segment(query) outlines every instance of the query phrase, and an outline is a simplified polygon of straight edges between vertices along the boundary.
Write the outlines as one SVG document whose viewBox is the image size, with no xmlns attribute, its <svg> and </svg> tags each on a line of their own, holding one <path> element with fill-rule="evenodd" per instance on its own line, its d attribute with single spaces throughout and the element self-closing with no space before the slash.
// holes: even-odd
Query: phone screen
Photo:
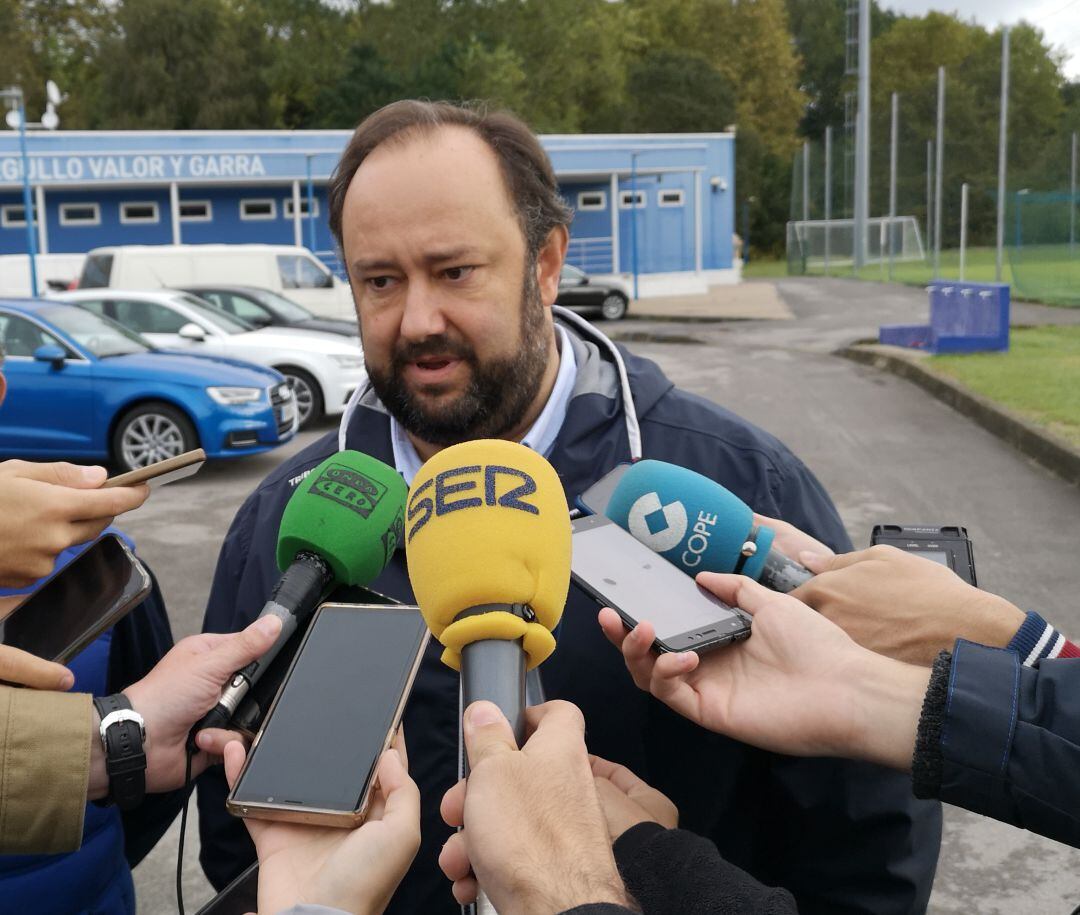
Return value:
<svg viewBox="0 0 1080 915">
<path fill-rule="evenodd" d="M 426 643 L 426 626 L 417 607 L 366 608 L 344 605 L 326 605 L 320 609 L 230 799 L 236 804 L 271 804 L 351 813 L 360 807 L 372 773 L 397 714 L 417 658 Z"/>
<path fill-rule="evenodd" d="M 749 630 L 749 623 L 743 615 L 697 585 L 690 576 L 651 550 L 609 519 L 595 516 L 574 521 L 572 568 L 573 575 L 596 597 L 621 613 L 632 624 L 646 619 L 654 625 L 658 641 L 675 650 L 725 642 Z M 689 633 L 700 636 L 684 644 L 678 638 Z"/>
<path fill-rule="evenodd" d="M 117 622 L 146 596 L 151 586 L 149 575 L 124 542 L 114 535 L 107 534 L 88 548 L 34 592 L 0 623 L 0 644 L 18 648 L 43 658 L 63 663 L 69 660 L 109 627 Z"/>
</svg>

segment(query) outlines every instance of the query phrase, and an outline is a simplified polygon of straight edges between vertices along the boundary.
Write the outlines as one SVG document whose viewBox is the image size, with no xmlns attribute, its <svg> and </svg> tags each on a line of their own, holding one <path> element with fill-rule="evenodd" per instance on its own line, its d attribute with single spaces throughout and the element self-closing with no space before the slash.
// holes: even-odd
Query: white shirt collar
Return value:
<svg viewBox="0 0 1080 915">
<path fill-rule="evenodd" d="M 556 323 L 555 330 L 559 334 L 560 348 L 560 363 L 554 386 L 542 411 L 523 438 L 521 443 L 545 457 L 549 456 L 564 422 L 576 379 L 577 367 L 572 345 L 565 329 Z M 409 486 L 423 463 L 403 428 L 392 416 L 390 422 L 390 432 L 395 467 Z"/>
</svg>

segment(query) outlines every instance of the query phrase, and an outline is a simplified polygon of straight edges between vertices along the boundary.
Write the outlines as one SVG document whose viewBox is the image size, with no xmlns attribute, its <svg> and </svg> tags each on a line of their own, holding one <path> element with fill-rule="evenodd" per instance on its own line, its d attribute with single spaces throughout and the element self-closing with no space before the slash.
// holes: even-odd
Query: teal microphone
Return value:
<svg viewBox="0 0 1080 915">
<path fill-rule="evenodd" d="M 702 571 L 743 574 L 774 590 L 788 593 L 813 577 L 810 571 L 771 547 L 776 533 L 766 525 L 755 525 L 751 508 L 724 487 L 703 475 L 679 466 L 654 460 L 642 460 L 632 465 L 621 477 L 605 509 L 605 514 L 637 539 L 692 576 Z"/>
<path fill-rule="evenodd" d="M 281 575 L 259 616 L 277 616 L 283 623 L 277 640 L 262 657 L 233 674 L 217 705 L 191 730 L 190 746 L 197 731 L 209 727 L 225 727 L 237 707 L 296 630 L 304 624 L 327 593 L 341 585 L 366 586 L 383 571 L 403 538 L 407 486 L 394 468 L 357 451 L 341 451 L 321 463 L 306 476 L 291 496 L 280 521 L 276 558 Z"/>
</svg>

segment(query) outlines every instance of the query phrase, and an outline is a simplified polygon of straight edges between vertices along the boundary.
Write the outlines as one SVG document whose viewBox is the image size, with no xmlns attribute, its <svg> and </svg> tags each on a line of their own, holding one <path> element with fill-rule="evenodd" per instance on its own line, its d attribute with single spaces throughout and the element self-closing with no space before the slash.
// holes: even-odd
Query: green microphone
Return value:
<svg viewBox="0 0 1080 915">
<path fill-rule="evenodd" d="M 216 706 L 192 729 L 188 745 L 194 747 L 194 733 L 207 727 L 225 727 L 241 702 L 295 631 L 304 624 L 326 594 L 339 585 L 367 586 L 385 568 L 403 538 L 407 486 L 394 468 L 358 451 L 342 451 L 322 462 L 307 475 L 290 498 L 280 521 L 276 560 L 283 573 L 259 615 L 276 616 L 283 622 L 280 634 L 269 650 L 259 659 L 234 673 Z"/>
</svg>

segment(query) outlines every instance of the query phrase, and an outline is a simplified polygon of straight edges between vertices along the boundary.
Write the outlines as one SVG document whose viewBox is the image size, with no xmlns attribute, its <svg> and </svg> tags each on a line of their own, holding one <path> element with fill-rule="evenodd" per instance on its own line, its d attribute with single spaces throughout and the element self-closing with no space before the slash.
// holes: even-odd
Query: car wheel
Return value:
<svg viewBox="0 0 1080 915">
<path fill-rule="evenodd" d="M 296 401 L 299 419 L 299 427 L 304 428 L 314 421 L 322 417 L 324 412 L 323 399 L 319 385 L 313 376 L 301 369 L 290 367 L 278 368 L 292 387 Z"/>
<path fill-rule="evenodd" d="M 604 299 L 601 304 L 601 313 L 604 319 L 614 321 L 622 319 L 626 314 L 628 305 L 627 300 L 622 296 L 616 293 L 610 293 Z"/>
<path fill-rule="evenodd" d="M 183 453 L 199 447 L 198 436 L 189 419 L 178 409 L 163 403 L 148 403 L 135 408 L 123 416 L 117 425 L 112 442 L 114 460 L 125 471 L 134 470 Z"/>
</svg>

